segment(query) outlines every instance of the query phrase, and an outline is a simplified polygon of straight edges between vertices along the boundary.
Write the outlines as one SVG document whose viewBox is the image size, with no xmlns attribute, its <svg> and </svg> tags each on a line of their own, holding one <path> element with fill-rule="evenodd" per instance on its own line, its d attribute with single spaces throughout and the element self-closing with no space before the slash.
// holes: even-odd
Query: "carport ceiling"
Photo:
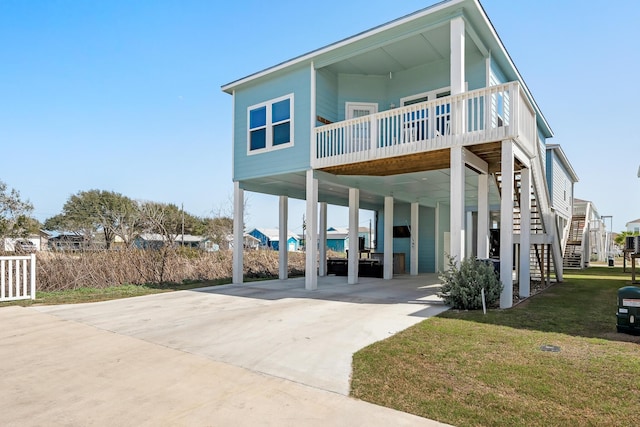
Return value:
<svg viewBox="0 0 640 427">
<path fill-rule="evenodd" d="M 449 204 L 450 182 L 449 169 L 444 169 L 384 176 L 335 175 L 319 171 L 315 173 L 319 180 L 319 201 L 340 206 L 348 206 L 349 188 L 360 188 L 360 208 L 373 210 L 381 209 L 384 204 L 384 197 L 391 195 L 398 201 L 409 203 L 418 202 L 424 206 L 435 207 L 437 203 Z M 284 195 L 294 198 L 304 200 L 306 196 L 306 180 L 304 172 L 300 172 L 278 176 L 244 181 L 240 184 L 245 190 L 274 195 Z M 477 206 L 477 173 L 467 168 L 466 173 L 465 197 L 467 206 Z M 490 179 L 490 205 L 499 204 L 499 195 L 495 183 Z"/>
</svg>

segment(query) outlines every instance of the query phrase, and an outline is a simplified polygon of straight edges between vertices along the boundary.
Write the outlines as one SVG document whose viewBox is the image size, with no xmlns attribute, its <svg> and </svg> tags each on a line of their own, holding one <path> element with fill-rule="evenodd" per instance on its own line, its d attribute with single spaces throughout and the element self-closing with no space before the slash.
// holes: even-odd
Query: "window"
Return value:
<svg viewBox="0 0 640 427">
<path fill-rule="evenodd" d="M 286 96 L 268 101 L 264 103 L 252 106 L 248 108 L 248 153 L 254 153 L 268 151 L 273 149 L 284 148 L 293 145 L 293 93 Z"/>
</svg>

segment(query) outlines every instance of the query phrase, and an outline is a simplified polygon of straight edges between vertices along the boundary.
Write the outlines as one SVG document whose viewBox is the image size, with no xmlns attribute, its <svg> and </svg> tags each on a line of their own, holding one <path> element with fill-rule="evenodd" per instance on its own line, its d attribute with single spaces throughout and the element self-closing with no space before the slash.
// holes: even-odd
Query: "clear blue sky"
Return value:
<svg viewBox="0 0 640 427">
<path fill-rule="evenodd" d="M 69 196 L 82 190 L 99 189 L 116 191 L 135 199 L 181 204 L 194 215 L 210 215 L 215 210 L 229 207 L 232 193 L 231 168 L 231 96 L 221 93 L 221 85 L 430 5 L 434 0 L 267 1 L 142 0 L 138 1 L 0 0 L 0 178 L 34 204 L 36 218 L 43 220 L 58 213 Z M 574 0 L 546 0 L 528 1 L 488 0 L 481 2 L 555 133 L 549 142 L 561 144 L 580 178 L 575 196 L 594 201 L 601 215 L 613 215 L 613 231 L 622 231 L 626 222 L 640 217 L 640 180 L 636 175 L 640 165 L 639 116 L 640 24 L 640 2 L 636 0 L 605 2 Z M 277 198 L 250 194 L 248 226 L 277 226 Z M 305 205 L 291 201 L 291 230 L 298 231 Z M 346 226 L 346 210 L 336 210 L 330 225 Z"/>
</svg>

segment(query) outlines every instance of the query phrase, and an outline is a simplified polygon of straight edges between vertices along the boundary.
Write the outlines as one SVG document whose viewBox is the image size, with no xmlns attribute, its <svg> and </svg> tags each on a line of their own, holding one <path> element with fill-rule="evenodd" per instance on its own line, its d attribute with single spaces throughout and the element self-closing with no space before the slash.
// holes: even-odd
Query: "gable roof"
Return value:
<svg viewBox="0 0 640 427">
<path fill-rule="evenodd" d="M 252 231 L 257 231 L 265 236 L 270 240 L 275 242 L 279 241 L 280 237 L 278 228 L 253 228 L 249 233 L 254 232 Z M 287 236 L 287 240 L 293 237 L 297 240 L 300 240 L 300 237 L 296 234 L 288 230 Z"/>
<path fill-rule="evenodd" d="M 480 32 L 484 37 L 482 41 L 488 44 L 486 49 L 492 59 L 502 67 L 508 80 L 516 80 L 520 82 L 527 97 L 531 102 L 536 112 L 537 117 L 545 137 L 553 137 L 553 132 L 501 40 L 479 0 L 444 0 L 412 13 L 364 31 L 352 36 L 307 53 L 223 85 L 220 89 L 231 95 L 237 88 L 271 74 L 297 66 L 309 64 L 340 49 L 381 33 L 422 20 L 426 23 L 431 19 L 431 24 L 457 16 L 462 16 L 470 25 L 469 30 L 477 39 Z"/>
<path fill-rule="evenodd" d="M 575 183 L 579 181 L 579 179 L 576 173 L 563 150 L 559 144 L 546 144 L 546 150 L 554 153 L 570 176 L 573 182 Z"/>
<path fill-rule="evenodd" d="M 635 219 L 637 220 L 630 221 L 625 224 L 625 226 L 629 226 L 627 225 L 632 224 L 640 223 L 640 219 Z"/>
</svg>

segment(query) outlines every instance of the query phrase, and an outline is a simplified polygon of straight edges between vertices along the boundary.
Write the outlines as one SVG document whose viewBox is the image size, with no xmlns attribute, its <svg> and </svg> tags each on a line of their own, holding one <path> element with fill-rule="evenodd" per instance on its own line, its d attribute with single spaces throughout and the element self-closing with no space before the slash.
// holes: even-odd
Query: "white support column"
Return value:
<svg viewBox="0 0 640 427">
<path fill-rule="evenodd" d="M 435 228 L 434 232 L 435 238 L 435 260 L 434 271 L 445 271 L 445 264 L 443 263 L 444 255 L 442 250 L 442 246 L 440 242 L 441 234 L 441 229 L 440 225 L 441 219 L 441 211 L 442 207 L 440 202 L 436 202 L 435 215 Z"/>
<path fill-rule="evenodd" d="M 393 278 L 393 225 L 394 199 L 390 195 L 384 198 L 384 250 L 383 273 L 383 277 L 385 280 L 389 280 Z"/>
<path fill-rule="evenodd" d="M 418 265 L 419 241 L 419 203 L 413 202 L 411 205 L 411 234 L 410 269 L 410 275 L 418 275 L 419 270 Z"/>
<path fill-rule="evenodd" d="M 234 206 L 233 229 L 233 284 L 243 284 L 243 256 L 244 234 L 244 225 L 243 221 L 244 215 L 244 190 L 240 188 L 239 181 L 234 181 Z"/>
<path fill-rule="evenodd" d="M 359 216 L 359 189 L 355 188 L 349 188 L 349 228 L 348 232 L 349 242 L 348 267 L 348 284 L 358 284 L 359 240 L 358 238 Z"/>
<path fill-rule="evenodd" d="M 464 92 L 465 87 L 465 24 L 462 17 L 456 17 L 450 21 L 450 67 L 451 89 L 451 94 L 454 95 Z"/>
<path fill-rule="evenodd" d="M 305 290 L 317 290 L 317 279 L 318 233 L 318 180 L 314 177 L 313 170 L 307 170 L 306 183 L 306 229 L 305 233 L 306 249 Z"/>
<path fill-rule="evenodd" d="M 477 255 L 479 259 L 485 259 L 489 258 L 489 201 L 488 178 L 488 174 L 482 173 L 478 175 L 478 209 L 477 242 Z"/>
<path fill-rule="evenodd" d="M 284 280 L 288 279 L 288 196 L 279 196 L 279 279 Z"/>
<path fill-rule="evenodd" d="M 520 247 L 519 256 L 520 254 L 519 271 L 519 296 L 522 298 L 530 296 L 530 248 L 531 226 L 531 203 L 532 199 L 531 192 L 531 170 L 524 167 L 521 171 L 521 183 L 520 206 L 521 217 L 520 220 Z"/>
<path fill-rule="evenodd" d="M 464 259 L 465 253 L 464 247 L 465 241 L 464 237 L 465 205 L 465 164 L 464 164 L 462 147 L 458 146 L 451 147 L 450 160 L 450 256 L 454 258 L 456 263 L 460 263 Z"/>
<path fill-rule="evenodd" d="M 319 276 L 323 277 L 327 275 L 327 209 L 327 202 L 320 202 L 319 233 L 319 258 L 320 262 L 319 267 Z"/>
<path fill-rule="evenodd" d="M 465 258 L 473 258 L 474 254 L 473 253 L 473 234 L 475 231 L 473 227 L 473 213 L 470 211 L 465 211 L 465 226 L 464 230 L 465 242 Z"/>
<path fill-rule="evenodd" d="M 502 187 L 501 194 L 500 246 L 500 279 L 503 285 L 503 290 L 500 297 L 500 308 L 510 308 L 513 304 L 513 280 L 512 276 L 513 256 L 513 227 L 514 187 L 514 160 L 511 140 L 502 141 L 501 164 Z"/>
</svg>

